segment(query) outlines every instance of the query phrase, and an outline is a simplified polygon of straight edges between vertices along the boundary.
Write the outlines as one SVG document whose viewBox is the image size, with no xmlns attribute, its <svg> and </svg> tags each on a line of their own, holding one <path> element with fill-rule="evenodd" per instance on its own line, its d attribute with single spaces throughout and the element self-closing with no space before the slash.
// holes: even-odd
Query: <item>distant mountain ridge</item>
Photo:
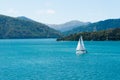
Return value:
<svg viewBox="0 0 120 80">
<path fill-rule="evenodd" d="M 50 25 L 50 27 L 60 31 L 63 32 L 71 30 L 74 28 L 77 28 L 75 27 L 91 24 L 88 22 L 81 22 L 77 20 L 73 20 L 62 24 L 48 24 L 49 27 Z"/>
<path fill-rule="evenodd" d="M 48 24 L 48 25 L 38 22 L 35 21 L 29 18 L 23 16 L 17 17 L 11 17 L 3 15 L 0 15 L 0 37 L 1 39 L 14 38 L 56 38 L 64 35 L 68 35 L 81 32 L 93 32 L 103 30 L 118 28 L 120 28 L 120 18 L 118 19 L 108 19 L 103 21 L 93 22 L 95 23 L 86 22 L 82 22 L 75 20 L 62 24 L 58 25 L 54 25 Z M 61 32 L 59 32 L 60 30 Z M 60 33 L 62 32 L 62 34 Z"/>
<path fill-rule="evenodd" d="M 120 28 L 120 19 L 108 19 L 106 20 L 97 22 L 88 24 L 88 25 L 79 26 L 75 28 L 74 28 L 71 30 L 64 32 L 65 36 L 66 35 L 82 32 L 91 32 L 95 31 L 106 30 L 112 28 Z"/>
<path fill-rule="evenodd" d="M 42 23 L 36 22 L 37 21 L 25 20 L 21 20 L 24 18 L 20 19 L 11 17 L 3 15 L 0 15 L 0 39 L 5 39 L 18 38 L 16 39 L 21 38 L 56 38 L 61 36 L 61 33 L 53 29 Z"/>
</svg>

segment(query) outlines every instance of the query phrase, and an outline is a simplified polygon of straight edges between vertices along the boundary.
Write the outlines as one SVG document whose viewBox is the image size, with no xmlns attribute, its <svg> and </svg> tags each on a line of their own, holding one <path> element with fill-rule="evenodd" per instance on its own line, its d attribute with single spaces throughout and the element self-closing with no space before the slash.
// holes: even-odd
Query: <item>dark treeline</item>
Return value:
<svg viewBox="0 0 120 80">
<path fill-rule="evenodd" d="M 68 36 L 56 39 L 58 40 L 56 41 L 62 41 L 60 40 L 64 41 L 68 41 L 66 40 L 71 41 L 78 41 L 80 36 L 83 36 L 83 39 L 89 41 L 93 41 L 91 40 L 95 41 L 99 41 L 112 40 L 120 40 L 120 28 L 117 28 L 113 29 L 105 30 L 101 31 L 89 32 L 83 32 L 72 34 Z"/>
</svg>

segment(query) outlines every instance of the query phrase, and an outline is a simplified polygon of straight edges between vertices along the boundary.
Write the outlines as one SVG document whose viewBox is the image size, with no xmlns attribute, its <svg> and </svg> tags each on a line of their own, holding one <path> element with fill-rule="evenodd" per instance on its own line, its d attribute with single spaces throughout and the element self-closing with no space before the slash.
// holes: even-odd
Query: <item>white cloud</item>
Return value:
<svg viewBox="0 0 120 80">
<path fill-rule="evenodd" d="M 47 10 L 40 9 L 42 10 L 38 10 L 37 13 L 36 11 L 37 15 L 47 15 L 45 14 L 49 15 L 47 14 L 51 15 L 56 13 L 56 11 L 52 9 L 45 9 Z"/>
<path fill-rule="evenodd" d="M 56 13 L 55 10 L 50 9 L 46 11 L 48 15 L 49 14 L 55 14 Z"/>
</svg>

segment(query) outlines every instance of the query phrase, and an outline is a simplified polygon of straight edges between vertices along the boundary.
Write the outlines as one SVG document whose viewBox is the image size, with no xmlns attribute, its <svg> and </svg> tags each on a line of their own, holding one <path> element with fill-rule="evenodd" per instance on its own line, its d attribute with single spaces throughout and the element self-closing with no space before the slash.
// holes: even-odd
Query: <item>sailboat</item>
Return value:
<svg viewBox="0 0 120 80">
<path fill-rule="evenodd" d="M 80 54 L 87 53 L 87 52 L 84 45 L 82 36 L 80 36 L 76 50 L 76 54 Z"/>
</svg>

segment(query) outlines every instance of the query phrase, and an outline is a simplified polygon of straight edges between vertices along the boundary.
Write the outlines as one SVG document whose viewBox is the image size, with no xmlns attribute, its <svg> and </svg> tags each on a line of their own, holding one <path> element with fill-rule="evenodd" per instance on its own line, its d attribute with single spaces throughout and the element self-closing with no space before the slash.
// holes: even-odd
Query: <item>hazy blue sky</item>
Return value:
<svg viewBox="0 0 120 80">
<path fill-rule="evenodd" d="M 17 16 L 25 16 L 40 22 L 47 23 L 52 23 L 56 24 L 66 22 L 72 20 L 78 20 L 86 22 L 95 22 L 101 20 L 103 20 L 111 18 L 120 18 L 120 0 L 0 0 L 0 14 L 2 14 L 16 17 Z"/>
</svg>

